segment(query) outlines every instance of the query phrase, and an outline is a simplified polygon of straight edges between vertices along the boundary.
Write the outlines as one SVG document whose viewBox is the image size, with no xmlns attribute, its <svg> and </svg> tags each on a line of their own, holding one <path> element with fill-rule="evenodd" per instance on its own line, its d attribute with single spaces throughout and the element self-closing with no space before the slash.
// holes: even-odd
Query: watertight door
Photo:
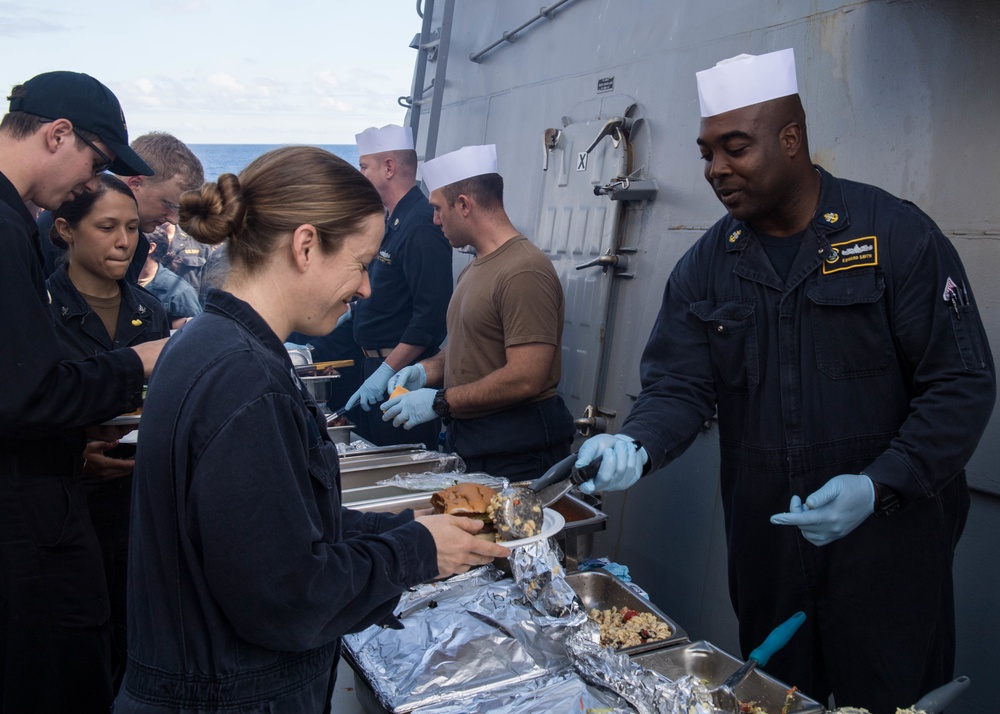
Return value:
<svg viewBox="0 0 1000 714">
<path fill-rule="evenodd" d="M 597 404 L 600 376 L 603 372 L 604 338 L 613 281 L 623 276 L 613 265 L 597 265 L 577 270 L 577 266 L 615 256 L 620 204 L 605 195 L 595 195 L 595 189 L 606 185 L 612 177 L 624 175 L 627 150 L 626 141 L 601 140 L 587 152 L 606 124 L 605 118 L 571 124 L 557 132 L 550 129 L 541 139 L 540 158 L 547 153 L 542 196 L 535 235 L 537 244 L 551 259 L 563 285 L 566 303 L 561 359 L 562 375 L 558 390 L 576 420 L 584 417 L 588 406 Z"/>
</svg>

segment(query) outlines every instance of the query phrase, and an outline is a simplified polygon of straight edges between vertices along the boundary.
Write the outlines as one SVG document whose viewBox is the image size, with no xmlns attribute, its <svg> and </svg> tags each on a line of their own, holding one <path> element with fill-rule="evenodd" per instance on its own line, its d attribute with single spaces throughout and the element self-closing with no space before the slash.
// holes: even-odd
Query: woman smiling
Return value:
<svg viewBox="0 0 1000 714">
<path fill-rule="evenodd" d="M 226 174 L 181 198 L 181 226 L 199 241 L 215 246 L 225 240 L 232 267 L 223 290 L 209 290 L 204 313 L 171 338 L 151 378 L 143 418 L 143 458 L 137 467 L 129 569 L 129 665 L 115 713 L 262 712 L 297 714 L 328 711 L 342 636 L 390 618 L 401 593 L 410 586 L 509 555 L 509 549 L 474 538 L 482 524 L 454 516 L 358 512 L 342 507 L 337 449 L 327 433 L 325 416 L 296 375 L 283 343 L 293 331 L 322 336 L 331 332 L 353 298 L 371 294 L 366 268 L 378 251 L 384 228 L 382 200 L 370 182 L 343 160 L 315 147 L 287 147 L 263 154 L 237 175 Z"/>
</svg>

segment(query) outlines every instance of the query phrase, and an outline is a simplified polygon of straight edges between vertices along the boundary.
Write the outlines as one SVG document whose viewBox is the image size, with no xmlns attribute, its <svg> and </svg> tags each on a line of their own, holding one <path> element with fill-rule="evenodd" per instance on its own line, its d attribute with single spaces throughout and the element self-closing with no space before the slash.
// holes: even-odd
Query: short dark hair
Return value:
<svg viewBox="0 0 1000 714">
<path fill-rule="evenodd" d="M 65 250 L 69 247 L 59 234 L 54 221 L 60 218 L 64 219 L 72 228 L 76 228 L 85 217 L 90 213 L 98 199 L 109 191 L 114 191 L 129 197 L 134 201 L 136 200 L 134 194 L 128 185 L 112 174 L 106 173 L 100 175 L 100 184 L 96 190 L 83 192 L 71 200 L 63 203 L 53 212 L 53 224 L 50 230 L 49 237 L 51 242 L 60 249 Z"/>
<path fill-rule="evenodd" d="M 497 173 L 489 173 L 467 178 L 445 186 L 440 189 L 449 206 L 452 206 L 459 195 L 464 194 L 470 196 L 485 210 L 492 211 L 503 208 L 503 178 Z"/>
<path fill-rule="evenodd" d="M 13 139 L 23 139 L 35 133 L 43 118 L 21 111 L 13 111 L 6 113 L 0 123 L 0 131 L 6 133 Z M 13 87 L 9 96 L 7 97 L 8 101 L 22 97 L 27 93 L 23 84 L 18 84 Z"/>
<path fill-rule="evenodd" d="M 170 250 L 170 240 L 162 226 L 158 226 L 153 232 L 146 234 L 148 240 L 153 248 L 150 253 L 150 257 L 158 264 L 165 265 L 169 267 L 173 264 L 175 256 Z"/>
</svg>

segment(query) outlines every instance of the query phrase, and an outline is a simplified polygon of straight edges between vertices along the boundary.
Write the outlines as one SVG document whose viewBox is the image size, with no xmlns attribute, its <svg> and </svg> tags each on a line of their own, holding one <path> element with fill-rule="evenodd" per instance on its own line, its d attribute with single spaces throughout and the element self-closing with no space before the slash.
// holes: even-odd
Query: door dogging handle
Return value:
<svg viewBox="0 0 1000 714">
<path fill-rule="evenodd" d="M 593 260 L 576 266 L 576 270 L 580 270 L 593 267 L 600 267 L 604 269 L 612 267 L 618 270 L 627 270 L 629 262 L 628 256 L 615 254 L 604 254 Z"/>
</svg>

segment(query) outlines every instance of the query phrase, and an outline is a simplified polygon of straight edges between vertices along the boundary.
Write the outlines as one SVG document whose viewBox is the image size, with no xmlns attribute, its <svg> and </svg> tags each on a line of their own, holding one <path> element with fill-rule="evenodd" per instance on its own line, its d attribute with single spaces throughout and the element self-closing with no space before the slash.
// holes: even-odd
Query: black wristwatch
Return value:
<svg viewBox="0 0 1000 714">
<path fill-rule="evenodd" d="M 435 394 L 432 406 L 433 411 L 442 418 L 450 418 L 451 414 L 450 406 L 445 395 L 445 389 L 439 389 Z"/>
<path fill-rule="evenodd" d="M 875 489 L 875 496 L 874 515 L 878 518 L 882 518 L 887 516 L 898 510 L 901 505 L 897 492 L 887 486 L 873 481 Z"/>
</svg>

